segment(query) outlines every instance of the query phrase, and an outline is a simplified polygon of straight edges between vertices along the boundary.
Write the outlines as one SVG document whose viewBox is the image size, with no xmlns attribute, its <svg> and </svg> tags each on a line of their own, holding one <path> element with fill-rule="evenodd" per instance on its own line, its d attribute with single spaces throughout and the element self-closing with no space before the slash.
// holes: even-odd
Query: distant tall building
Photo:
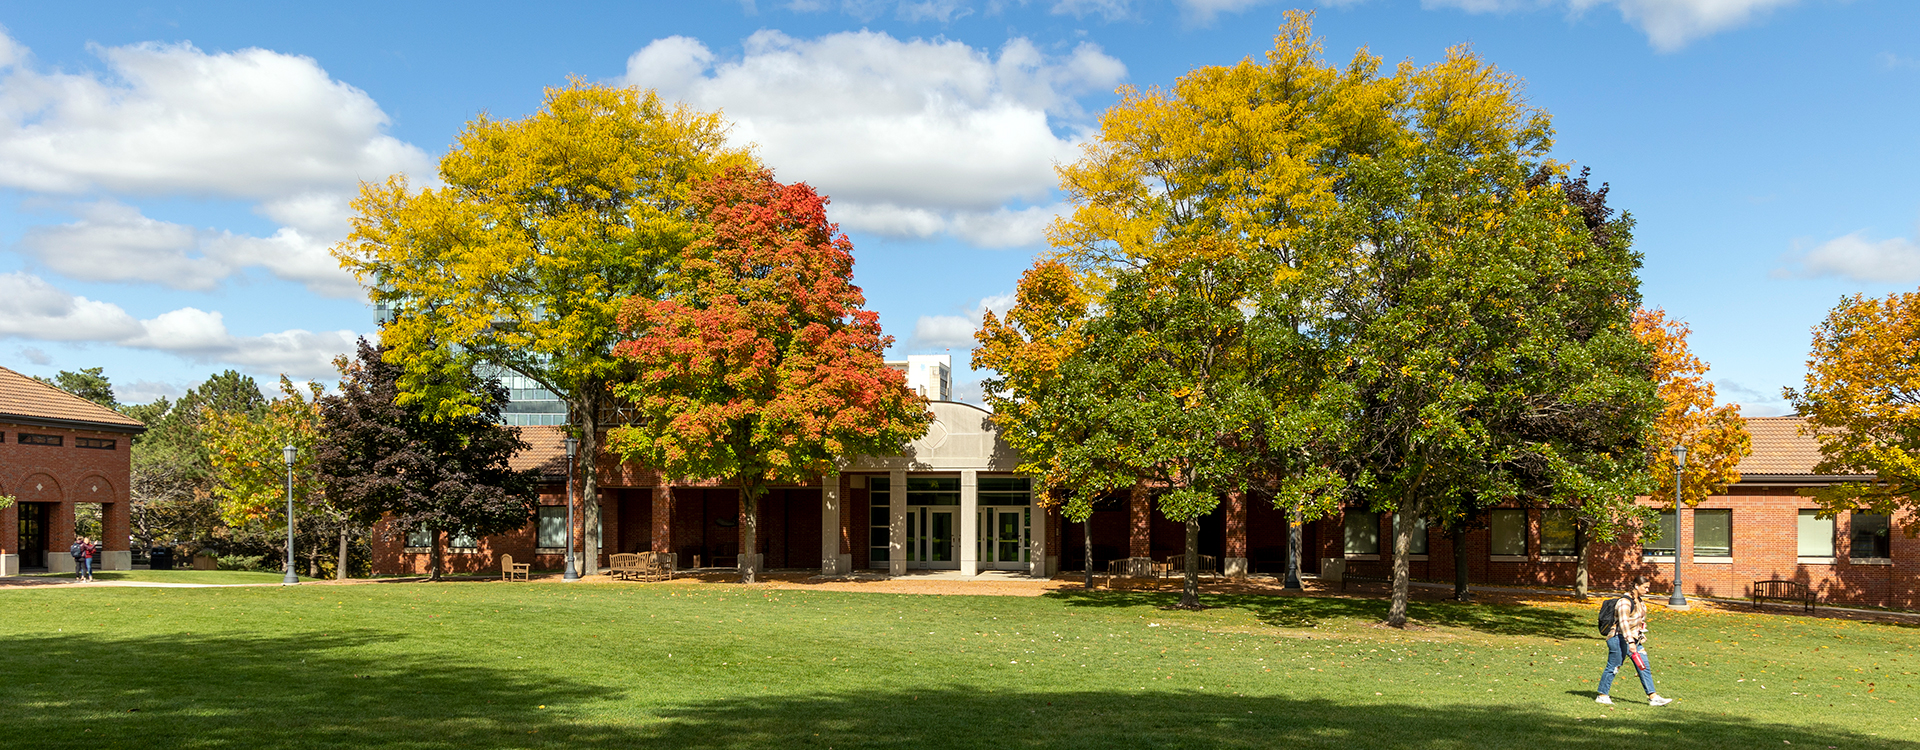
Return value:
<svg viewBox="0 0 1920 750">
<path fill-rule="evenodd" d="M 499 367 L 481 367 L 475 374 L 496 379 L 508 389 L 509 401 L 502 413 L 502 423 L 511 426 L 557 426 L 567 424 L 567 406 L 558 396 L 527 377 Z M 377 327 L 383 328 L 394 319 L 394 308 L 387 301 L 373 302 L 374 320 Z"/>
<path fill-rule="evenodd" d="M 936 355 L 908 355 L 907 359 L 885 362 L 886 366 L 904 373 L 908 387 L 929 400 L 936 401 L 952 401 L 952 379 L 951 354 Z"/>
</svg>

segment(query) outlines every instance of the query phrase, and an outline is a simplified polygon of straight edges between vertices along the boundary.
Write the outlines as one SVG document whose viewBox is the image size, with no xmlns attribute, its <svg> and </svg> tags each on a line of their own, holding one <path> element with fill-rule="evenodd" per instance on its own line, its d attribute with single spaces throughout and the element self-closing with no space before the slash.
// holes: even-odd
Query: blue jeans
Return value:
<svg viewBox="0 0 1920 750">
<path fill-rule="evenodd" d="M 1627 659 L 1627 645 L 1624 635 L 1616 635 L 1607 639 L 1609 654 L 1607 665 L 1600 678 L 1598 693 L 1602 695 L 1608 695 L 1618 670 Z M 1656 691 L 1650 668 L 1650 664 L 1643 646 L 1638 649 L 1643 661 L 1647 662 L 1649 668 L 1641 669 L 1636 667 L 1642 685 L 1648 695 L 1654 695 Z"/>
<path fill-rule="evenodd" d="M 78 572 L 77 575 L 84 578 L 91 578 L 93 574 L 92 569 L 93 558 L 89 557 L 84 557 L 79 560 Z"/>
</svg>

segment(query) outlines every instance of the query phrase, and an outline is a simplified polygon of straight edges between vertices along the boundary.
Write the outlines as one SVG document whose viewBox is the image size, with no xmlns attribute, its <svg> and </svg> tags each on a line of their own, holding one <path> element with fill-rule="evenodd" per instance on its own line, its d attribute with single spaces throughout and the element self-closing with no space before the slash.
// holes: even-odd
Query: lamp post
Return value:
<svg viewBox="0 0 1920 750">
<path fill-rule="evenodd" d="M 1684 476 L 1684 468 L 1687 450 L 1684 445 L 1676 445 L 1673 449 L 1675 460 L 1675 544 L 1673 588 L 1668 603 L 1669 609 L 1685 609 L 1689 606 L 1684 594 L 1682 569 L 1689 549 L 1684 540 L 1682 515 L 1685 511 L 1682 487 Z"/>
<path fill-rule="evenodd" d="M 293 468 L 297 451 L 293 445 L 289 444 L 283 448 L 283 457 L 287 470 L 286 492 L 287 502 L 287 531 L 286 568 L 283 585 L 295 585 L 299 583 L 295 570 L 294 551 Z"/>
<path fill-rule="evenodd" d="M 563 581 L 575 581 L 580 577 L 577 571 L 574 546 L 575 542 L 574 532 L 575 514 L 574 482 L 575 464 L 579 440 L 569 436 L 564 442 L 568 466 L 567 506 L 568 510 L 567 525 L 567 544 Z"/>
</svg>

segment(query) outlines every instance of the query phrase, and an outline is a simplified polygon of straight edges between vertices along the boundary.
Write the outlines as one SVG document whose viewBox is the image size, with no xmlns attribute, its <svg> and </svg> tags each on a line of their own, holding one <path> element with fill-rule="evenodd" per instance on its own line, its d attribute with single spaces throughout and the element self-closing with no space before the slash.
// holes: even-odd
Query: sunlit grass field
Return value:
<svg viewBox="0 0 1920 750">
<path fill-rule="evenodd" d="M 281 584 L 284 577 L 284 571 L 269 572 L 228 570 L 152 570 L 98 571 L 93 575 L 97 582 L 122 581 L 165 583 L 183 583 L 217 585 L 250 584 Z M 45 573 L 41 574 L 29 574 L 25 577 L 58 580 L 73 579 L 74 573 Z M 315 580 L 301 575 L 301 581 Z"/>
<path fill-rule="evenodd" d="M 1652 654 L 1660 689 L 1678 703 L 1649 709 L 1630 671 L 1617 681 L 1613 709 L 1591 702 L 1606 650 L 1593 631 L 1594 607 L 1416 603 L 1412 614 L 1428 628 L 1403 632 L 1376 627 L 1386 604 L 1376 599 L 1210 596 L 1204 612 L 1168 610 L 1173 594 L 1072 591 L 1041 597 L 914 596 L 782 590 L 714 584 L 593 584 L 464 582 L 216 589 L 74 588 L 0 591 L 0 747 L 148 748 L 393 747 L 417 748 L 802 747 L 1338 747 L 1343 748 L 1920 747 L 1920 628 L 1776 615 L 1655 612 Z"/>
</svg>

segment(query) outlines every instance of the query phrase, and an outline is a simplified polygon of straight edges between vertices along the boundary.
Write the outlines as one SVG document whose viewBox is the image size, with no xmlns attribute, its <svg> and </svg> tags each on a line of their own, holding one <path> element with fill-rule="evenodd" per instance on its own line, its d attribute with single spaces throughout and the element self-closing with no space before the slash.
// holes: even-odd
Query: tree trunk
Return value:
<svg viewBox="0 0 1920 750">
<path fill-rule="evenodd" d="M 1575 597 L 1583 600 L 1588 598 L 1589 590 L 1589 546 L 1584 522 L 1576 525 L 1576 550 L 1577 562 L 1575 582 Z"/>
<path fill-rule="evenodd" d="M 1409 592 L 1411 535 L 1417 518 L 1424 510 L 1422 501 L 1415 495 L 1402 502 L 1400 512 L 1395 514 L 1392 574 L 1392 599 L 1386 622 L 1391 627 L 1402 628 L 1406 626 Z"/>
<path fill-rule="evenodd" d="M 437 582 L 441 580 L 442 576 L 444 557 L 442 537 L 442 533 L 434 530 L 430 569 L 430 580 Z"/>
<path fill-rule="evenodd" d="M 760 491 L 758 487 L 743 487 L 741 491 L 740 511 L 741 547 L 737 564 L 741 575 L 741 582 L 747 584 L 757 583 L 757 560 L 754 553 L 757 549 L 757 500 Z"/>
<path fill-rule="evenodd" d="M 1089 589 L 1094 588 L 1094 557 L 1092 547 L 1091 519 L 1093 515 L 1090 509 L 1087 517 L 1083 522 L 1084 544 L 1083 548 L 1085 565 L 1085 579 L 1084 588 Z"/>
<path fill-rule="evenodd" d="M 1197 565 L 1200 524 L 1198 518 L 1191 518 L 1185 522 L 1184 587 L 1178 607 L 1185 609 L 1200 609 L 1198 597 L 1197 578 L 1198 569 Z"/>
<path fill-rule="evenodd" d="M 348 573 L 349 553 L 349 528 L 343 523 L 339 538 L 335 580 L 345 580 L 349 577 Z"/>
<path fill-rule="evenodd" d="M 1287 566 L 1283 588 L 1285 590 L 1301 591 L 1303 587 L 1300 577 L 1300 550 L 1302 542 L 1302 530 L 1303 526 L 1300 510 L 1296 507 L 1289 511 Z"/>
<path fill-rule="evenodd" d="M 1469 586 L 1469 564 L 1465 544 L 1465 523 L 1464 518 L 1450 529 L 1450 536 L 1453 549 L 1455 583 L 1454 600 L 1461 602 L 1472 602 Z"/>
<path fill-rule="evenodd" d="M 309 573 L 310 578 L 318 579 L 320 574 L 319 571 L 318 561 L 320 556 L 320 547 L 318 539 L 315 539 L 308 561 Z"/>
<path fill-rule="evenodd" d="M 601 512 L 597 491 L 597 470 L 600 394 L 606 385 L 596 380 L 581 384 L 578 397 L 579 407 L 575 420 L 582 432 L 576 462 L 581 478 L 582 495 L 579 501 L 581 508 L 582 538 L 578 573 L 583 576 L 597 574 L 601 532 L 600 526 Z"/>
</svg>

